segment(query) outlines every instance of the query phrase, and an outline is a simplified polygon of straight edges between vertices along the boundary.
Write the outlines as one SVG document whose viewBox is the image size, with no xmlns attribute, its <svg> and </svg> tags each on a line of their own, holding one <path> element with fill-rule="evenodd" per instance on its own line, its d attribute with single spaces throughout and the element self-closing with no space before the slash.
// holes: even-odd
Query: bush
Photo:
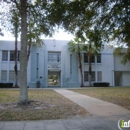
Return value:
<svg viewBox="0 0 130 130">
<path fill-rule="evenodd" d="M 13 83 L 0 83 L 0 88 L 12 88 L 13 87 Z"/>
<path fill-rule="evenodd" d="M 109 87 L 109 83 L 107 82 L 97 82 L 92 84 L 94 85 L 92 86 L 97 87 Z"/>
</svg>

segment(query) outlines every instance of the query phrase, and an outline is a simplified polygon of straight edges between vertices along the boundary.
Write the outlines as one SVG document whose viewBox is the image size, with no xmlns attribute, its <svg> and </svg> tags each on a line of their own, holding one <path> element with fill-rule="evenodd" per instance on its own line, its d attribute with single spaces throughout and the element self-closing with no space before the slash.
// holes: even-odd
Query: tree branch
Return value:
<svg viewBox="0 0 130 130">
<path fill-rule="evenodd" d="M 14 3 L 15 3 L 18 10 L 21 11 L 21 9 L 19 5 L 18 4 L 17 0 L 10 0 Z"/>
</svg>

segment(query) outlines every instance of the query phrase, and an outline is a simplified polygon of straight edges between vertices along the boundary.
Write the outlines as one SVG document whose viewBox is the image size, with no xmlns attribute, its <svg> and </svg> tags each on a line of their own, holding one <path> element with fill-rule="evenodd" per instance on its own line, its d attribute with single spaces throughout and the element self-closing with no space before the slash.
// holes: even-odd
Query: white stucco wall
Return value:
<svg viewBox="0 0 130 130">
<path fill-rule="evenodd" d="M 114 62 L 115 66 L 114 64 L 115 70 L 116 71 L 130 71 L 130 62 L 127 62 L 125 65 L 121 63 L 122 57 L 123 59 L 122 55 L 118 56 L 114 56 Z"/>
<path fill-rule="evenodd" d="M 122 75 L 122 86 L 130 86 L 130 72 L 123 72 Z"/>
<path fill-rule="evenodd" d="M 30 55 L 28 63 L 27 75 L 27 79 L 29 87 L 36 87 L 36 81 L 40 79 L 41 85 L 41 87 L 48 87 L 48 52 L 60 52 L 61 54 L 61 61 L 60 80 L 60 87 L 75 87 L 75 86 L 79 87 L 81 82 L 80 74 L 78 66 L 78 59 L 77 54 L 73 54 L 68 50 L 68 45 L 66 44 L 70 41 L 62 40 L 44 40 L 43 39 L 44 43 L 41 47 L 34 45 L 32 46 Z M 106 46 L 101 52 L 101 63 L 92 63 L 92 71 L 95 71 L 96 76 L 96 80 L 93 82 L 97 82 L 97 71 L 102 71 L 102 82 L 109 82 L 111 87 L 115 85 L 115 79 L 114 75 L 115 71 L 121 71 L 122 73 L 122 85 L 126 86 L 130 86 L 129 82 L 130 72 L 130 63 L 129 61 L 126 65 L 120 64 L 121 56 L 114 56 L 113 53 L 113 49 Z M 14 41 L 0 41 L 0 71 L 3 70 L 7 70 L 7 83 L 9 80 L 9 70 L 14 70 L 14 62 L 12 61 L 2 61 L 2 50 L 7 50 L 9 55 L 11 50 L 14 50 Z M 83 71 L 88 71 L 88 63 L 84 63 L 83 53 L 82 56 L 83 73 L 85 72 Z M 72 54 L 72 74 L 70 76 L 70 54 Z M 39 54 L 38 73 L 38 78 L 36 77 L 37 65 L 37 53 Z M 20 65 L 18 61 L 18 70 L 20 69 Z M 20 44 L 18 44 L 18 50 L 20 50 Z M 88 85 L 88 82 L 84 82 L 85 85 Z M 0 82 L 1 80 L 1 73 L 0 74 Z M 9 60 L 9 56 L 8 54 L 8 58 Z"/>
</svg>

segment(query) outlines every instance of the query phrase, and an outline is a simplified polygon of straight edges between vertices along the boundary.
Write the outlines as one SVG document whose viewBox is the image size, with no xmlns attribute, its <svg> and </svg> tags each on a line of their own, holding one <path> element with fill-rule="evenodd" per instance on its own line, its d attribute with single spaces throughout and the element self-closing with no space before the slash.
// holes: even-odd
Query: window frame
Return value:
<svg viewBox="0 0 130 130">
<path fill-rule="evenodd" d="M 102 71 L 97 71 L 97 81 L 100 82 L 102 81 Z"/>
<path fill-rule="evenodd" d="M 86 53 L 84 53 L 84 63 L 88 63 L 88 54 Z"/>
<path fill-rule="evenodd" d="M 14 82 L 15 80 L 15 74 L 14 70 L 9 70 L 9 82 Z"/>
<path fill-rule="evenodd" d="M 89 80 L 89 72 L 88 71 L 84 71 L 84 82 L 88 82 Z M 86 73 L 86 74 L 85 75 L 85 73 Z"/>
<path fill-rule="evenodd" d="M 48 62 L 51 63 L 60 63 L 61 61 L 61 52 L 48 52 Z"/>
<path fill-rule="evenodd" d="M 84 82 L 88 82 L 89 80 L 89 71 L 84 71 Z M 95 73 L 97 72 L 93 71 L 91 73 L 91 80 L 92 82 L 96 81 L 96 77 Z M 86 76 L 85 74 L 86 72 Z"/>
<path fill-rule="evenodd" d="M 1 82 L 5 82 L 6 84 L 7 80 L 7 70 L 1 70 Z M 5 72 L 5 74 L 2 74 L 2 72 Z M 5 76 L 2 76 L 3 75 Z M 4 79 L 6 80 L 3 80 Z"/>
<path fill-rule="evenodd" d="M 15 52 L 11 50 L 10 53 L 10 61 L 15 61 L 15 53 L 14 55 Z"/>
<path fill-rule="evenodd" d="M 101 63 L 102 61 L 101 54 L 100 52 L 97 56 L 97 63 Z"/>
<path fill-rule="evenodd" d="M 7 50 L 2 50 L 2 61 L 8 61 L 8 51 Z M 5 53 L 6 52 L 6 53 Z M 5 53 L 5 54 L 4 53 Z"/>
<path fill-rule="evenodd" d="M 95 71 L 92 71 L 91 76 L 91 80 L 92 82 L 96 81 L 96 78 Z"/>
<path fill-rule="evenodd" d="M 91 63 L 95 63 L 95 55 L 93 53 L 91 56 Z"/>
<path fill-rule="evenodd" d="M 89 58 L 87 53 L 84 53 L 84 63 L 89 63 Z M 96 59 L 95 61 L 95 55 L 93 54 L 91 54 L 91 63 L 95 63 Z"/>
</svg>

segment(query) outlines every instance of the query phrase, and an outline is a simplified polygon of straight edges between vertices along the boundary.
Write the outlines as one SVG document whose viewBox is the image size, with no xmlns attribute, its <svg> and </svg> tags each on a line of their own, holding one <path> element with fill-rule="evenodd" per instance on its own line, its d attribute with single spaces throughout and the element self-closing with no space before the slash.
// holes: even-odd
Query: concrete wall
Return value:
<svg viewBox="0 0 130 130">
<path fill-rule="evenodd" d="M 66 44 L 70 41 L 60 40 L 43 40 L 44 44 L 40 47 L 36 45 L 32 45 L 31 50 L 31 51 L 28 63 L 27 76 L 28 86 L 34 88 L 36 87 L 36 82 L 40 80 L 40 87 L 44 88 L 49 86 L 48 85 L 48 70 L 49 72 L 48 65 L 48 52 L 60 52 L 61 54 L 61 60 L 60 65 L 61 67 L 59 71 L 60 79 L 59 77 L 60 83 L 60 87 L 80 87 L 81 81 L 80 73 L 78 65 L 78 57 L 76 53 L 72 54 L 68 49 L 68 44 Z M 93 82 L 97 82 L 97 71 L 101 71 L 102 73 L 102 82 L 109 82 L 111 87 L 115 85 L 115 72 L 121 71 L 122 77 L 119 79 L 122 80 L 122 85 L 127 86 L 129 86 L 130 69 L 130 65 L 129 61 L 126 65 L 120 64 L 121 56 L 113 56 L 113 49 L 106 46 L 101 52 L 101 63 L 92 63 L 92 71 L 95 71 L 96 76 L 96 80 Z M 0 41 L 0 71 L 3 70 L 7 70 L 7 82 L 9 82 L 9 70 L 14 70 L 14 61 L 2 61 L 2 50 L 8 50 L 8 58 L 9 60 L 10 50 L 14 50 L 14 41 Z M 88 63 L 84 63 L 84 56 L 82 52 L 82 63 L 83 73 L 85 72 L 83 71 L 88 71 L 89 65 L 88 67 Z M 72 73 L 70 73 L 70 53 L 72 56 Z M 20 70 L 20 63 L 18 63 L 18 70 Z M 88 86 L 88 82 L 84 82 L 85 85 Z M 20 50 L 20 43 L 18 46 L 18 50 Z M 0 82 L 1 80 L 1 74 L 0 72 Z"/>
<path fill-rule="evenodd" d="M 122 75 L 122 86 L 130 86 L 130 72 L 123 72 Z"/>
<path fill-rule="evenodd" d="M 114 62 L 115 66 L 114 64 L 115 70 L 116 71 L 130 71 L 130 62 L 127 62 L 125 65 L 121 63 L 121 61 L 123 57 L 122 55 L 118 56 L 114 56 Z"/>
<path fill-rule="evenodd" d="M 113 54 L 113 50 L 108 47 L 105 47 L 104 50 L 101 51 L 101 63 L 96 63 L 96 56 L 95 59 L 95 63 L 92 63 L 92 71 L 95 71 L 96 80 L 91 83 L 98 82 L 97 79 L 97 71 L 101 71 L 102 73 L 102 82 L 109 82 L 110 84 L 110 86 L 114 86 L 114 63 Z M 88 71 L 89 67 L 88 63 L 83 63 L 82 61 L 83 66 L 83 70 L 86 71 Z M 84 82 L 84 85 L 88 86 L 89 84 L 89 82 Z"/>
</svg>

